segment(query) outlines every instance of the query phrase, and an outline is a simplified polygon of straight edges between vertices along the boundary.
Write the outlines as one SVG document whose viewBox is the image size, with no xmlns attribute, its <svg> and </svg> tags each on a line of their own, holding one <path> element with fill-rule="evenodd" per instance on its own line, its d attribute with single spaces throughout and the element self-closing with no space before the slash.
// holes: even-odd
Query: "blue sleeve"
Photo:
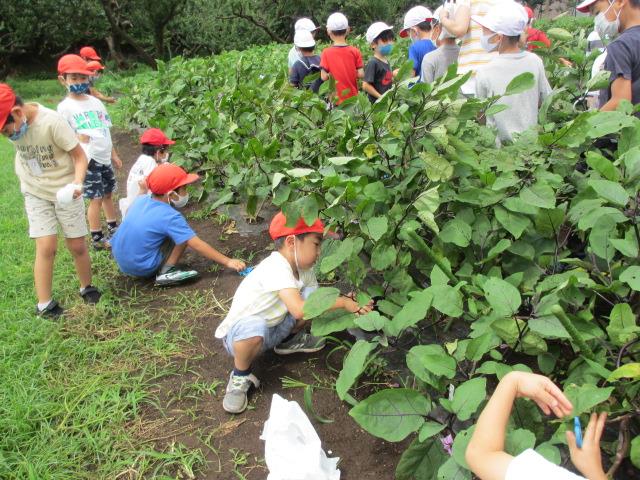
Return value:
<svg viewBox="0 0 640 480">
<path fill-rule="evenodd" d="M 409 58 L 413 63 L 414 67 L 414 72 L 419 73 L 420 69 L 420 65 L 418 65 L 418 53 L 416 50 L 415 45 L 411 45 L 409 48 L 409 52 L 408 54 Z"/>
<path fill-rule="evenodd" d="M 195 232 L 191 228 L 188 224 L 184 216 L 178 212 L 169 220 L 167 227 L 167 234 L 177 246 L 178 245 L 182 244 L 196 236 Z"/>
</svg>

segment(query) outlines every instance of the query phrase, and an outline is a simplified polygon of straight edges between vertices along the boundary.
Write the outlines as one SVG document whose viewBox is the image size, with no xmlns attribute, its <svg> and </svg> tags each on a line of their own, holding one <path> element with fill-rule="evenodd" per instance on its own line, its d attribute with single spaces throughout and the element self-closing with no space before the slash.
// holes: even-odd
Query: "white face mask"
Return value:
<svg viewBox="0 0 640 480">
<path fill-rule="evenodd" d="M 184 196 L 179 195 L 176 191 L 172 192 L 172 193 L 179 197 L 175 200 L 170 197 L 170 201 L 171 203 L 174 207 L 179 209 L 184 207 L 187 203 L 189 199 L 189 195 L 188 191 Z"/>
<path fill-rule="evenodd" d="M 500 42 L 496 43 L 491 43 L 488 41 L 498 34 L 492 33 L 487 35 L 483 34 L 481 37 L 481 45 L 484 50 L 488 52 L 491 52 L 498 48 Z"/>
<path fill-rule="evenodd" d="M 615 20 L 611 21 L 606 18 L 606 14 L 613 6 L 613 1 L 606 10 L 597 14 L 594 20 L 594 27 L 602 41 L 611 40 L 618 36 L 620 27 L 620 19 L 619 19 L 621 11 L 617 11 Z"/>
</svg>

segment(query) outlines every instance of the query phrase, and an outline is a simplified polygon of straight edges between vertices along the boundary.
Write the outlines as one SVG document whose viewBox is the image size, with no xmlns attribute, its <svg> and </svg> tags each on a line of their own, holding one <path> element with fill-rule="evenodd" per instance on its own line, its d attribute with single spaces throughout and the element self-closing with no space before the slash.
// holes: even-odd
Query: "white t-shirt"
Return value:
<svg viewBox="0 0 640 480">
<path fill-rule="evenodd" d="M 471 19 L 467 33 L 461 39 L 461 45 L 458 60 L 458 66 L 457 73 L 461 75 L 471 71 L 475 72 L 477 68 L 488 63 L 495 54 L 489 53 L 481 46 L 482 27 Z M 490 8 L 504 1 L 511 1 L 509 0 L 458 0 L 457 7 L 464 6 L 470 8 L 470 15 L 484 16 L 488 12 Z M 473 76 L 462 87 L 462 92 L 466 95 L 475 95 L 475 77 Z"/>
<path fill-rule="evenodd" d="M 139 181 L 149 176 L 149 175 L 157 166 L 155 159 L 147 155 L 141 154 L 131 168 L 128 175 L 126 187 L 127 195 L 126 197 L 120 199 L 119 204 L 122 215 L 124 217 L 128 208 L 139 195 L 140 193 Z"/>
<path fill-rule="evenodd" d="M 503 97 L 496 103 L 506 105 L 510 108 L 491 116 L 487 116 L 487 124 L 497 128 L 499 141 L 512 140 L 514 133 L 518 133 L 526 130 L 537 124 L 540 103 L 552 92 L 547 78 L 542 60 L 536 54 L 526 51 L 517 53 L 502 54 L 497 56 L 489 63 L 478 69 L 476 76 L 476 89 L 478 98 L 486 98 L 504 94 L 509 83 L 517 76 L 526 72 L 533 73 L 535 80 L 535 87 L 520 93 Z"/>
<path fill-rule="evenodd" d="M 110 131 L 112 123 L 108 113 L 103 103 L 96 98 L 90 95 L 84 95 L 85 99 L 79 100 L 67 97 L 58 105 L 57 110 L 69 123 L 77 134 L 87 135 L 90 139 L 89 143 L 80 142 L 89 159 L 105 165 L 111 165 L 112 142 Z"/>
<path fill-rule="evenodd" d="M 507 469 L 505 480 L 587 480 L 582 477 L 574 474 L 571 472 L 550 462 L 532 449 L 527 449 L 511 461 Z"/>
<path fill-rule="evenodd" d="M 230 329 L 237 321 L 250 316 L 259 316 L 265 320 L 269 328 L 282 322 L 288 311 L 278 294 L 280 290 L 294 288 L 300 290 L 306 287 L 313 287 L 318 286 L 314 270 L 299 271 L 299 279 L 295 278 L 292 268 L 284 256 L 278 252 L 274 252 L 259 264 L 255 268 L 241 283 L 235 293 L 231 307 L 226 317 L 215 331 L 216 338 L 222 338 L 226 336 Z"/>
<path fill-rule="evenodd" d="M 21 191 L 42 199 L 55 202 L 57 190 L 74 181 L 75 171 L 74 161 L 68 152 L 74 149 L 78 144 L 78 140 L 73 131 L 66 122 L 58 113 L 39 104 L 28 104 L 37 107 L 38 111 L 33 122 L 29 125 L 26 133 L 18 140 L 12 142 L 16 148 L 15 165 L 15 170 L 21 185 Z"/>
<path fill-rule="evenodd" d="M 300 53 L 294 45 L 290 50 L 288 54 L 288 67 L 289 69 L 293 67 L 297 60 L 301 59 L 302 57 Z"/>
</svg>

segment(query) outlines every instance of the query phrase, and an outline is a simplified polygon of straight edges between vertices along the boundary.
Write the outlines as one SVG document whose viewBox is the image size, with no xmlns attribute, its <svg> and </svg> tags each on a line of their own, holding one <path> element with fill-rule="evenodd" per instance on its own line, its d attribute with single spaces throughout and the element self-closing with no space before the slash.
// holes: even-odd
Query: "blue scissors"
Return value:
<svg viewBox="0 0 640 480">
<path fill-rule="evenodd" d="M 250 266 L 248 267 L 247 267 L 243 270 L 238 272 L 239 275 L 243 277 L 246 277 L 250 272 L 254 270 L 255 267 L 254 266 Z"/>
<path fill-rule="evenodd" d="M 578 448 L 582 448 L 583 441 L 581 424 L 580 419 L 577 415 L 575 418 L 574 416 L 574 431 L 576 439 L 576 444 Z"/>
</svg>

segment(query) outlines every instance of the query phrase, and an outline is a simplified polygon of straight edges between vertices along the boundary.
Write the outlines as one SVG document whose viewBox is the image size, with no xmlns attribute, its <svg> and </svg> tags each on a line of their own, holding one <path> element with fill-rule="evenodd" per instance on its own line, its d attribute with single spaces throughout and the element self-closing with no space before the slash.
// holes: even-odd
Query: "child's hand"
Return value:
<svg viewBox="0 0 640 480">
<path fill-rule="evenodd" d="M 140 194 L 142 195 L 147 193 L 148 191 L 148 187 L 146 179 L 146 177 L 138 181 L 139 191 Z"/>
<path fill-rule="evenodd" d="M 237 259 L 231 259 L 227 262 L 226 266 L 229 268 L 234 270 L 238 272 L 243 270 L 247 267 L 244 261 Z"/>
<path fill-rule="evenodd" d="M 353 299 L 355 295 L 352 292 L 345 297 L 344 302 L 344 309 L 359 316 L 360 315 L 364 315 L 372 311 L 373 305 L 373 299 L 366 305 L 361 307 L 358 302 Z"/>
<path fill-rule="evenodd" d="M 82 196 L 83 190 L 83 185 L 79 184 L 73 184 L 75 188 L 74 191 L 72 198 L 75 199 L 80 198 L 78 197 Z"/>
<path fill-rule="evenodd" d="M 545 414 L 549 415 L 552 411 L 559 418 L 569 415 L 573 408 L 572 404 L 560 389 L 548 378 L 544 376 L 531 373 L 514 371 L 508 374 L 516 384 L 517 397 L 527 398 L 533 400 Z"/>
<path fill-rule="evenodd" d="M 118 157 L 113 157 L 112 160 L 113 163 L 115 168 L 119 170 L 120 169 L 122 168 L 122 162 L 120 158 Z"/>
<path fill-rule="evenodd" d="M 566 435 L 572 462 L 579 471 L 589 480 L 606 480 L 606 476 L 603 469 L 602 465 L 600 449 L 600 441 L 606 421 L 607 413 L 596 414 L 592 413 L 587 427 L 583 437 L 582 449 L 577 447 L 575 435 L 572 431 L 567 431 Z"/>
</svg>

